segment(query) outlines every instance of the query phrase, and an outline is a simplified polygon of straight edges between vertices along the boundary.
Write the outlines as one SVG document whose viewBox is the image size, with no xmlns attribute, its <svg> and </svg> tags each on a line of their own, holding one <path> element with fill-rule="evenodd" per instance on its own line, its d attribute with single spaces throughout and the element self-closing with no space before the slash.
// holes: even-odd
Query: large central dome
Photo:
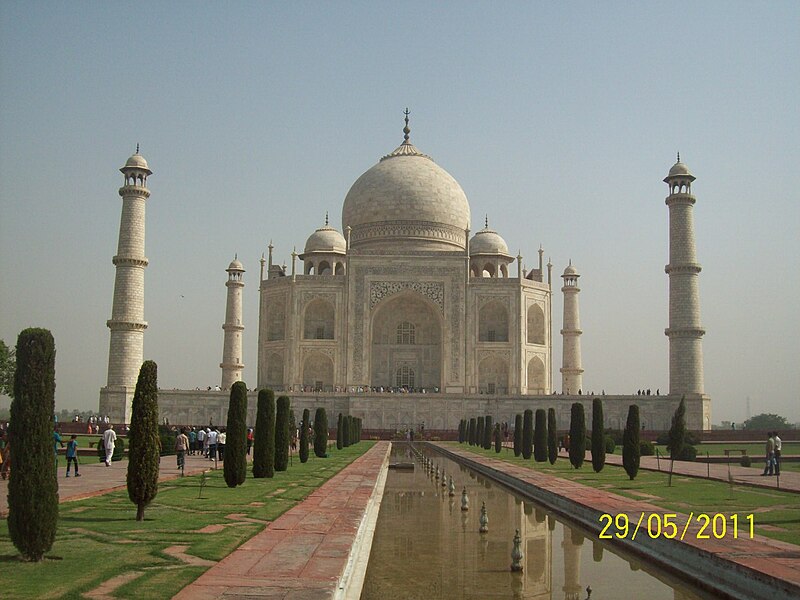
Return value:
<svg viewBox="0 0 800 600">
<path fill-rule="evenodd" d="M 457 181 L 429 157 L 420 152 L 408 139 L 408 127 L 406 124 L 404 143 L 359 177 L 348 192 L 342 210 L 342 225 L 345 233 L 349 225 L 351 229 L 350 247 L 381 251 L 401 250 L 430 251 L 447 251 L 464 250 L 466 246 L 466 230 L 470 224 L 470 211 L 467 198 Z"/>
</svg>

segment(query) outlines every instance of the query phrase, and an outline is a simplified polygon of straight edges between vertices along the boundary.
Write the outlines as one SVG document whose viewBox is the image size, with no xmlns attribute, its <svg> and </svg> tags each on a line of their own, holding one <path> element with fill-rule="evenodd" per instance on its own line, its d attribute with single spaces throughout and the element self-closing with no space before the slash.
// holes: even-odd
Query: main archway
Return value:
<svg viewBox="0 0 800 600">
<path fill-rule="evenodd" d="M 415 292 L 403 292 L 383 301 L 377 308 L 372 319 L 371 329 L 370 380 L 373 387 L 386 389 L 429 390 L 440 388 L 442 379 L 442 319 L 438 309 Z"/>
</svg>

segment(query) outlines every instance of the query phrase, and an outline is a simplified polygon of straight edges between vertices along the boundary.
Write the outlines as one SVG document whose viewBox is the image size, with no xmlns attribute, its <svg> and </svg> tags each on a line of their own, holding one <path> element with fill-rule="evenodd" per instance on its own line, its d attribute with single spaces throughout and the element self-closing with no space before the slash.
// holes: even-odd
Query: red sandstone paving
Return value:
<svg viewBox="0 0 800 600">
<path fill-rule="evenodd" d="M 710 539 L 696 539 L 701 526 L 693 519 L 683 540 L 673 540 L 674 543 L 685 544 L 705 552 L 710 552 L 718 557 L 800 586 L 800 546 L 756 535 L 751 539 L 745 536 L 735 539 L 728 537 L 722 540 Z M 495 459 L 484 457 L 459 448 L 447 447 L 448 451 L 502 472 L 540 488 L 565 497 L 589 509 L 611 514 L 626 513 L 634 529 L 641 513 L 670 513 L 675 512 L 648 503 L 643 500 L 634 500 L 572 481 L 563 480 L 553 476 Z M 688 515 L 678 513 L 676 521 L 682 533 Z M 647 535 L 646 529 L 639 529 L 638 535 Z"/>
<path fill-rule="evenodd" d="M 287 600 L 321 599 L 333 596 L 348 559 L 349 553 L 388 448 L 388 442 L 378 442 L 368 451 L 315 491 L 303 502 L 292 508 L 180 592 L 175 599 L 200 600 L 208 598 L 260 597 Z"/>
</svg>

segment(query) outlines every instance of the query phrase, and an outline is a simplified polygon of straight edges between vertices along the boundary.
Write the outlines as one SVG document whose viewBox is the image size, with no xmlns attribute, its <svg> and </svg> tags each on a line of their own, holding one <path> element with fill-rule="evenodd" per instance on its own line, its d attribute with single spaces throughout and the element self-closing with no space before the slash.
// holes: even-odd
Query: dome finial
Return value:
<svg viewBox="0 0 800 600">
<path fill-rule="evenodd" d="M 137 143 L 136 150 L 135 154 L 138 155 L 139 153 L 139 143 Z"/>
<path fill-rule="evenodd" d="M 487 229 L 489 228 L 488 223 L 488 212 L 485 216 L 485 229 Z"/>
<path fill-rule="evenodd" d="M 235 260 L 238 260 L 238 253 L 235 253 Z"/>
<path fill-rule="evenodd" d="M 404 136 L 404 142 L 407 143 L 409 142 L 409 136 L 410 132 L 409 123 L 409 117 L 410 113 L 407 107 L 404 112 L 405 118 L 405 127 L 403 128 Z"/>
<path fill-rule="evenodd" d="M 328 227 L 329 225 L 329 216 L 328 211 L 326 211 L 325 216 L 325 226 Z"/>
<path fill-rule="evenodd" d="M 677 155 L 677 162 L 680 162 L 680 153 L 678 150 Z"/>
</svg>

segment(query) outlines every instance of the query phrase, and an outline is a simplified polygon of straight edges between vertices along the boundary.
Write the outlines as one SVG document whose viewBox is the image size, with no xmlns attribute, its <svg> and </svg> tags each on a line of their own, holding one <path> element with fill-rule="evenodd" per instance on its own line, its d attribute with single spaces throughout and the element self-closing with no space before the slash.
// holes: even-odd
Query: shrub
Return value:
<svg viewBox="0 0 800 600">
<path fill-rule="evenodd" d="M 638 473 L 640 461 L 640 445 L 639 434 L 640 430 L 639 407 L 634 404 L 629 407 L 627 419 L 623 437 L 623 466 L 630 479 L 633 480 Z"/>
<path fill-rule="evenodd" d="M 570 442 L 569 453 L 570 461 L 574 468 L 581 468 L 585 457 L 586 441 L 586 432 L 584 408 L 582 404 L 577 402 L 572 404 L 571 409 L 570 436 Z"/>
<path fill-rule="evenodd" d="M 127 476 L 127 489 L 130 500 L 137 505 L 136 521 L 143 521 L 145 507 L 157 496 L 159 469 L 159 446 L 157 388 L 157 367 L 154 361 L 145 361 L 141 367 L 132 402 L 131 425 L 128 433 L 129 449 L 129 458 Z"/>
<path fill-rule="evenodd" d="M 461 419 L 459 423 L 458 432 L 458 441 L 459 443 L 463 443 L 464 439 L 464 419 Z"/>
<path fill-rule="evenodd" d="M 477 425 L 476 430 L 475 445 L 483 448 L 484 442 L 485 418 L 482 416 L 478 416 L 476 423 Z"/>
<path fill-rule="evenodd" d="M 226 427 L 226 439 L 223 470 L 224 479 L 228 487 L 233 488 L 244 483 L 246 478 L 247 462 L 246 458 L 247 448 L 247 409 L 248 401 L 246 384 L 240 380 L 233 384 L 231 389 Z"/>
<path fill-rule="evenodd" d="M 175 447 L 176 433 L 170 429 L 170 426 L 161 424 L 162 425 L 158 425 L 159 451 L 159 456 L 171 456 L 176 454 Z M 116 452 L 116 443 L 115 445 L 115 454 Z"/>
<path fill-rule="evenodd" d="M 275 471 L 286 471 L 288 467 L 290 433 L 289 428 L 289 419 L 290 401 L 287 396 L 280 396 L 277 400 L 277 405 L 275 429 Z"/>
<path fill-rule="evenodd" d="M 342 413 L 340 412 L 337 419 L 337 439 L 336 446 L 338 450 L 342 449 L 344 444 L 343 439 L 342 433 L 343 417 Z"/>
<path fill-rule="evenodd" d="M 350 431 L 351 419 L 349 415 L 343 417 L 342 428 L 342 433 L 343 443 L 344 447 L 350 447 L 352 438 Z"/>
<path fill-rule="evenodd" d="M 523 420 L 522 414 L 516 414 L 515 419 L 515 423 L 513 441 L 513 448 L 515 457 L 520 457 L 522 450 Z"/>
<path fill-rule="evenodd" d="M 605 453 L 606 443 L 603 426 L 604 418 L 603 411 L 602 400 L 598 398 L 594 398 L 592 408 L 593 415 L 592 418 L 591 452 L 593 469 L 596 473 L 602 471 L 605 463 Z"/>
<path fill-rule="evenodd" d="M 493 421 L 492 417 L 487 415 L 485 418 L 484 429 L 483 448 L 487 450 L 491 448 L 492 444 L 492 439 L 494 432 Z"/>
<path fill-rule="evenodd" d="M 695 447 L 690 445 L 685 445 L 682 450 L 680 454 L 676 459 L 682 461 L 695 461 L 696 459 L 697 452 Z"/>
<path fill-rule="evenodd" d="M 497 423 L 494 428 L 494 445 L 496 453 L 500 453 L 502 449 L 502 435 L 500 429 L 500 425 L 501 424 Z"/>
<path fill-rule="evenodd" d="M 555 464 L 558 456 L 557 435 L 557 426 L 556 413 L 554 408 L 549 408 L 548 411 L 548 459 L 551 464 Z"/>
<path fill-rule="evenodd" d="M 317 458 L 327 458 L 328 427 L 327 412 L 323 407 L 318 407 L 315 412 L 314 429 L 314 453 Z M 358 441 L 360 420 L 356 419 L 356 442 Z"/>
<path fill-rule="evenodd" d="M 616 447 L 616 443 L 613 436 L 607 434 L 604 439 L 605 441 L 605 450 L 607 454 L 614 454 Z"/>
<path fill-rule="evenodd" d="M 118 437 L 114 445 L 114 451 L 112 455 L 112 462 L 121 461 L 124 455 L 125 441 L 123 437 Z M 97 454 L 99 458 L 99 462 L 104 462 L 106 457 L 105 448 L 102 438 L 101 438 L 97 445 Z"/>
<path fill-rule="evenodd" d="M 639 446 L 640 450 L 640 456 L 651 456 L 655 455 L 655 447 L 652 442 L 645 440 L 640 440 Z"/>
<path fill-rule="evenodd" d="M 477 422 L 476 418 L 472 417 L 474 418 L 470 418 L 469 425 L 469 438 L 468 436 L 469 445 L 473 446 L 475 445 Z"/>
<path fill-rule="evenodd" d="M 546 462 L 548 458 L 547 437 L 547 412 L 543 409 L 537 409 L 535 413 L 534 446 L 534 457 L 536 462 Z"/>
<path fill-rule="evenodd" d="M 682 397 L 680 402 L 672 418 L 671 428 L 668 433 L 668 440 L 667 449 L 670 450 L 670 458 L 676 459 L 682 454 L 685 443 L 686 432 L 685 415 L 685 397 Z"/>
<path fill-rule="evenodd" d="M 533 411 L 527 408 L 524 412 L 523 420 L 522 453 L 523 458 L 527 460 L 531 458 L 533 447 Z"/>
<path fill-rule="evenodd" d="M 52 547 L 56 534 L 58 515 L 58 487 L 53 449 L 54 439 L 53 423 L 55 379 L 55 344 L 51 332 L 45 329 L 29 328 L 19 333 L 16 349 L 16 368 L 10 414 L 9 441 L 13 448 L 13 471 L 8 488 L 8 525 L 9 535 L 14 545 L 27 560 L 39 562 Z"/>
<path fill-rule="evenodd" d="M 301 463 L 306 463 L 309 456 L 309 445 L 308 432 L 310 416 L 310 413 L 308 409 L 304 409 L 302 416 L 302 420 L 300 428 L 299 447 L 299 458 Z"/>
<path fill-rule="evenodd" d="M 275 441 L 275 407 L 274 394 L 271 389 L 260 389 L 258 396 L 257 413 L 254 444 L 253 471 L 254 478 L 270 478 L 274 476 Z"/>
<path fill-rule="evenodd" d="M 750 467 L 752 464 L 751 458 L 746 455 L 742 457 L 740 461 L 740 465 L 744 467 Z"/>
</svg>

